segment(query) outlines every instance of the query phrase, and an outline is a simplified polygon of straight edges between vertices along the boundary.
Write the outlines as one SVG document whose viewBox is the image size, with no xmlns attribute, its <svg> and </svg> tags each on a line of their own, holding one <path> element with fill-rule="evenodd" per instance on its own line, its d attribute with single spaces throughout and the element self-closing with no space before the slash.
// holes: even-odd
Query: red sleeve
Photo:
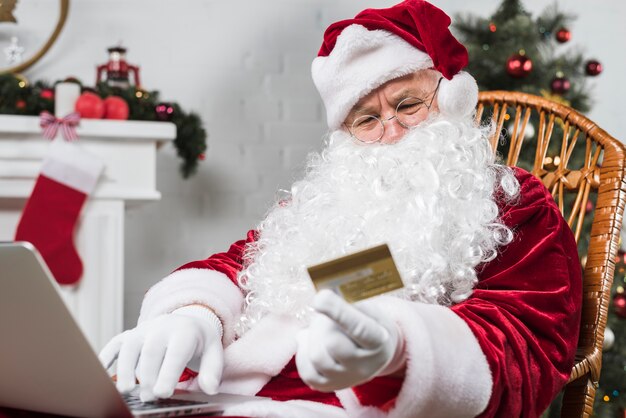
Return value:
<svg viewBox="0 0 626 418">
<path fill-rule="evenodd" d="M 237 273 L 242 270 L 244 249 L 247 244 L 255 241 L 258 233 L 254 230 L 249 230 L 246 237 L 247 238 L 234 242 L 226 252 L 218 253 L 212 255 L 206 259 L 187 263 L 175 270 L 176 271 L 190 268 L 207 269 L 215 270 L 224 274 L 237 286 Z"/>
<path fill-rule="evenodd" d="M 521 188 L 520 203 L 504 207 L 501 217 L 505 224 L 514 229 L 514 241 L 503 248 L 497 259 L 485 265 L 479 272 L 479 283 L 469 299 L 453 307 L 453 311 L 466 322 L 476 337 L 488 361 L 492 375 L 493 387 L 490 402 L 480 417 L 538 417 L 547 407 L 569 378 L 574 359 L 579 331 L 582 296 L 582 272 L 573 235 L 550 194 L 539 180 L 524 170 L 515 169 Z"/>
</svg>

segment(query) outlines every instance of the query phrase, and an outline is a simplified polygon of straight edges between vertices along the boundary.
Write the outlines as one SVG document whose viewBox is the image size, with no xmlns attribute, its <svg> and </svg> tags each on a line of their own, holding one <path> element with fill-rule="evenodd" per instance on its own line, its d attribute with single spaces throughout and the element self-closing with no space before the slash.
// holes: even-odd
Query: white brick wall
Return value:
<svg viewBox="0 0 626 418">
<path fill-rule="evenodd" d="M 161 90 L 163 100 L 178 101 L 185 109 L 197 111 L 202 117 L 209 133 L 210 149 L 196 176 L 186 182 L 180 179 L 174 150 L 167 146 L 159 152 L 158 185 L 163 194 L 162 201 L 129 210 L 126 221 L 126 327 L 135 323 L 143 293 L 148 287 L 180 264 L 226 249 L 232 241 L 242 238 L 247 230 L 255 226 L 272 202 L 278 187 L 288 187 L 309 151 L 318 149 L 325 131 L 325 113 L 310 78 L 310 62 L 318 51 L 325 28 L 334 21 L 350 17 L 363 7 L 386 7 L 396 2 L 387 0 L 358 1 L 354 0 L 190 0 L 183 2 L 160 0 L 82 0 L 72 2 L 67 26 L 50 52 L 27 76 L 52 80 L 74 75 L 88 83 L 95 78 L 95 65 L 107 61 L 106 48 L 121 40 L 129 48 L 128 60 L 140 64 L 145 88 Z M 581 0 L 569 0 L 560 4 L 579 15 L 572 42 L 583 47 L 605 64 L 605 73 L 591 84 L 596 84 L 596 107 L 590 116 L 613 135 L 626 137 L 626 121 L 620 115 L 624 91 L 623 72 L 626 61 L 619 49 L 619 40 L 626 39 L 626 28 L 619 19 L 626 14 L 626 2 L 610 0 L 598 4 Z M 497 3 L 490 0 L 442 0 L 434 2 L 451 14 L 467 10 L 484 15 L 491 12 Z M 542 0 L 526 0 L 527 8 L 536 13 L 547 4 Z M 598 20 L 611 31 L 597 30 Z"/>
</svg>

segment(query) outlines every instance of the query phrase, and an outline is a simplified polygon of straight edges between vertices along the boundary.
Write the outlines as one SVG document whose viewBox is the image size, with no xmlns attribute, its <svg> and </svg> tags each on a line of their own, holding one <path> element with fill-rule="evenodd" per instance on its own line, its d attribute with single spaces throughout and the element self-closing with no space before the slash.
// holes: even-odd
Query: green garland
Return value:
<svg viewBox="0 0 626 418">
<path fill-rule="evenodd" d="M 37 116 L 43 111 L 53 112 L 54 108 L 53 85 L 43 81 L 38 81 L 32 84 L 20 75 L 4 74 L 0 76 L 0 114 L 28 115 Z M 177 133 L 174 143 L 177 150 L 177 154 L 182 160 L 180 170 L 183 178 L 187 178 L 196 172 L 199 160 L 203 159 L 207 149 L 206 140 L 207 135 L 199 116 L 193 112 L 185 113 L 177 103 L 169 103 L 174 110 L 170 121 L 176 125 Z M 92 88 L 82 87 L 82 91 L 91 91 L 103 98 L 110 96 L 118 96 L 124 99 L 129 105 L 129 120 L 154 121 L 159 121 L 155 109 L 159 103 L 159 92 L 137 89 L 134 85 L 127 88 L 111 87 L 103 82 Z M 65 81 L 71 81 L 81 84 L 77 79 L 69 79 Z"/>
</svg>

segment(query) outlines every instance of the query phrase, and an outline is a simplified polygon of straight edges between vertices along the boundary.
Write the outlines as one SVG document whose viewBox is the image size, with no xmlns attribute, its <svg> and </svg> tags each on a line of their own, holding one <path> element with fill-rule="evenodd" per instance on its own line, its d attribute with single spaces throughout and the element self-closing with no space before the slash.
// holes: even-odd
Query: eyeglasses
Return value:
<svg viewBox="0 0 626 418">
<path fill-rule="evenodd" d="M 384 134 L 384 123 L 395 118 L 401 126 L 408 129 L 416 126 L 425 120 L 436 96 L 443 77 L 440 77 L 428 105 L 421 99 L 413 97 L 408 97 L 399 102 L 396 107 L 394 116 L 384 119 L 371 115 L 364 115 L 357 118 L 353 121 L 348 129 L 352 137 L 361 142 L 366 143 L 374 143 L 380 141 Z"/>
</svg>

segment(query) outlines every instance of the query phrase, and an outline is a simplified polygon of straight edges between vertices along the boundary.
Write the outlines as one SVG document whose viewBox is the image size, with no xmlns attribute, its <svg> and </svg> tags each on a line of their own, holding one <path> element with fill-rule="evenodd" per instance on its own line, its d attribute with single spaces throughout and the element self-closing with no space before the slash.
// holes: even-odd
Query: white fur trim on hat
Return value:
<svg viewBox="0 0 626 418">
<path fill-rule="evenodd" d="M 312 77 L 326 107 L 328 127 L 332 130 L 339 128 L 354 105 L 363 97 L 386 82 L 422 69 L 432 68 L 433 64 L 429 55 L 413 46 L 395 34 L 382 30 L 368 30 L 363 25 L 354 24 L 345 28 L 337 38 L 335 46 L 329 55 L 315 58 L 312 64 Z"/>
<path fill-rule="evenodd" d="M 440 112 L 447 116 L 452 116 L 463 117 L 469 115 L 475 110 L 478 99 L 478 87 L 475 79 L 468 73 L 464 71 L 460 71 L 450 80 L 442 79 L 437 97 L 437 101 Z"/>
</svg>

